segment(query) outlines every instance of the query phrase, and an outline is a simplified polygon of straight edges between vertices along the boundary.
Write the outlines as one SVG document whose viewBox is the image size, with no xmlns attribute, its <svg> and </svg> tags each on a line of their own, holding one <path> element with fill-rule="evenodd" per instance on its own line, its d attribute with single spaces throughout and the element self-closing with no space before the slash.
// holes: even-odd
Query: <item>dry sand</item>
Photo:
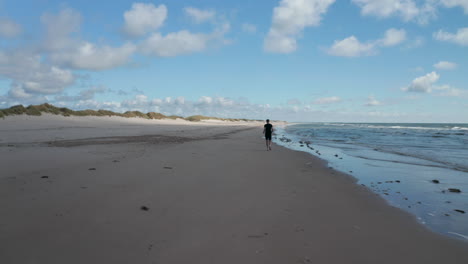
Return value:
<svg viewBox="0 0 468 264">
<path fill-rule="evenodd" d="M 416 222 L 413 217 L 387 204 L 375 194 L 356 184 L 351 177 L 328 169 L 322 161 L 308 154 L 274 146 L 273 151 L 267 152 L 261 137 L 262 125 L 253 123 L 158 121 L 116 118 L 68 118 L 55 116 L 33 117 L 20 116 L 0 120 L 0 263 L 10 264 L 137 263 L 171 263 L 234 264 L 267 263 L 271 264 L 306 263 L 468 263 L 468 243 L 434 234 Z"/>
</svg>

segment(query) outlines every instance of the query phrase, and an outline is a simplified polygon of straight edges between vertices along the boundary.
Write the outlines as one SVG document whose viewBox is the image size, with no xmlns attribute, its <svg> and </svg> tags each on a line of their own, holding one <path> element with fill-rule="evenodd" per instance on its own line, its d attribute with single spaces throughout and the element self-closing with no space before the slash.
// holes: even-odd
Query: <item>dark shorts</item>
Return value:
<svg viewBox="0 0 468 264">
<path fill-rule="evenodd" d="M 271 140 L 272 138 L 272 137 L 271 133 L 267 133 L 266 135 L 265 133 L 265 139 L 267 140 Z"/>
</svg>

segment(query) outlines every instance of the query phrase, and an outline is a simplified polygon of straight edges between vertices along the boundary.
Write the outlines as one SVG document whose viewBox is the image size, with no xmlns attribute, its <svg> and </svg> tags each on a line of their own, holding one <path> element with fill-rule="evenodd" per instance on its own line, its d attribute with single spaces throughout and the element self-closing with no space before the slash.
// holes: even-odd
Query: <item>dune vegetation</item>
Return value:
<svg viewBox="0 0 468 264">
<path fill-rule="evenodd" d="M 222 118 L 212 117 L 200 115 L 196 115 L 185 117 L 174 115 L 167 116 L 161 113 L 151 112 L 145 113 L 138 111 L 129 111 L 122 113 L 115 112 L 107 110 L 89 110 L 91 109 L 83 110 L 74 110 L 64 107 L 57 107 L 47 103 L 37 105 L 30 105 L 26 107 L 22 105 L 17 105 L 4 109 L 0 109 L 0 118 L 4 118 L 5 116 L 20 115 L 24 115 L 39 116 L 45 113 L 66 116 L 117 116 L 131 118 L 158 119 L 181 119 L 194 122 L 205 120 L 235 121 L 255 121 L 248 119 Z"/>
</svg>

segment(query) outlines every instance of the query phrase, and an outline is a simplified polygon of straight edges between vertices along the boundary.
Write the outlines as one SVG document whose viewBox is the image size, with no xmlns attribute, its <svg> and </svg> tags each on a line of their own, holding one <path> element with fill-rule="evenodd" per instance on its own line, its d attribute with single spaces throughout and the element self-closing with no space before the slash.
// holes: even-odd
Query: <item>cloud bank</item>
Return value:
<svg viewBox="0 0 468 264">
<path fill-rule="evenodd" d="M 229 41 L 224 37 L 230 30 L 230 23 L 213 21 L 213 31 L 206 33 L 194 33 L 185 29 L 168 33 L 164 35 L 158 31 L 164 24 L 167 18 L 168 11 L 165 5 L 156 6 L 150 3 L 134 3 L 123 15 L 122 31 L 133 40 L 117 45 L 110 45 L 102 41 L 95 43 L 81 38 L 80 34 L 83 17 L 78 11 L 70 8 L 65 8 L 56 13 L 44 13 L 40 18 L 43 34 L 39 39 L 30 40 L 27 45 L 12 49 L 1 47 L 0 52 L 0 75 L 11 82 L 10 87 L 6 95 L 2 96 L 2 102 L 10 102 L 35 103 L 48 100 L 46 96 L 62 94 L 66 88 L 75 84 L 84 74 L 76 74 L 76 70 L 93 72 L 108 70 L 127 65 L 139 54 L 160 57 L 166 57 L 184 55 L 203 51 L 213 46 L 226 45 Z M 22 27 L 11 19 L 5 18 L 0 18 L 0 37 L 7 38 L 14 38 L 22 33 Z M 194 8 L 185 8 L 186 13 L 199 23 L 214 18 L 216 12 L 201 10 Z M 85 98 L 86 94 L 68 97 L 64 94 L 62 99 L 67 100 Z"/>
</svg>

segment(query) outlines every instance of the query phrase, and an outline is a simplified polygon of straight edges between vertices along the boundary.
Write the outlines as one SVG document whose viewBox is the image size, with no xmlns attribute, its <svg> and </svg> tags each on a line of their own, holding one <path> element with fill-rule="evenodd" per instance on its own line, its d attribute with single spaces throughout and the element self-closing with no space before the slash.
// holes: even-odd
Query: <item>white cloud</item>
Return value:
<svg viewBox="0 0 468 264">
<path fill-rule="evenodd" d="M 98 87 L 93 87 L 79 92 L 79 94 L 74 96 L 65 95 L 61 95 L 55 96 L 55 101 L 68 102 L 72 102 L 85 101 L 94 99 L 95 94 L 104 93 L 110 91 L 106 88 L 101 86 L 96 86 Z"/>
<path fill-rule="evenodd" d="M 272 25 L 264 41 L 264 50 L 268 52 L 281 53 L 289 53 L 294 52 L 297 48 L 296 39 L 301 35 L 304 28 L 319 25 L 322 18 L 322 15 L 326 13 L 329 6 L 335 2 L 335 0 L 281 0 L 278 6 L 274 8 L 273 12 Z"/>
<path fill-rule="evenodd" d="M 192 33 L 186 30 L 170 33 L 164 36 L 160 33 L 154 33 L 140 45 L 139 49 L 143 54 L 166 57 L 181 55 L 203 51 L 212 43 L 220 42 L 225 45 L 226 41 L 223 36 L 228 32 L 230 28 L 229 24 L 224 24 L 222 27 L 209 34 L 201 33 Z"/>
<path fill-rule="evenodd" d="M 81 15 L 76 11 L 72 9 L 65 9 L 60 11 L 57 15 L 49 14 L 45 14 L 41 16 L 41 23 L 45 26 L 46 32 L 45 40 L 43 44 L 43 48 L 48 51 L 61 50 L 69 48 L 71 46 L 75 46 L 76 41 L 70 37 L 72 33 L 79 32 L 82 19 Z"/>
<path fill-rule="evenodd" d="M 402 29 L 398 30 L 398 29 L 391 28 L 385 32 L 385 36 L 378 42 L 380 42 L 382 46 L 394 46 L 399 44 L 405 41 L 406 39 L 406 31 Z"/>
<path fill-rule="evenodd" d="M 141 51 L 145 54 L 165 57 L 174 56 L 196 52 L 203 51 L 206 47 L 209 39 L 209 35 L 198 33 L 192 33 L 186 30 L 177 32 L 171 33 L 163 37 L 160 33 L 156 33 L 152 34 L 149 38 L 144 41 L 141 46 Z"/>
<path fill-rule="evenodd" d="M 446 7 L 450 8 L 459 6 L 463 8 L 465 14 L 468 14 L 468 0 L 441 0 L 441 3 Z"/>
<path fill-rule="evenodd" d="M 435 72 L 431 72 L 423 76 L 415 78 L 412 82 L 408 87 L 403 88 L 404 91 L 412 92 L 429 93 L 435 88 L 434 85 L 439 79 L 440 75 Z"/>
<path fill-rule="evenodd" d="M 110 101 L 100 102 L 93 99 L 89 99 L 85 100 L 80 100 L 76 102 L 73 103 L 64 101 L 58 101 L 50 102 L 57 106 L 66 107 L 70 108 L 74 110 L 93 109 L 103 109 L 118 112 L 122 112 L 122 108 L 121 103 L 117 102 Z"/>
<path fill-rule="evenodd" d="M 100 47 L 88 42 L 83 42 L 73 49 L 52 53 L 51 56 L 52 61 L 61 65 L 76 69 L 81 69 L 97 71 L 118 67 L 128 62 L 130 58 L 136 50 L 136 46 L 129 43 L 119 47 L 104 46 Z"/>
<path fill-rule="evenodd" d="M 313 104 L 328 104 L 337 103 L 341 101 L 341 98 L 335 96 L 331 97 L 319 98 L 313 101 Z"/>
<path fill-rule="evenodd" d="M 110 46 L 102 42 L 94 43 L 80 38 L 80 27 L 83 19 L 80 13 L 72 9 L 68 8 L 55 13 L 44 13 L 40 19 L 44 32 L 40 39 L 33 39 L 26 45 L 12 49 L 5 48 L 0 49 L 0 78 L 10 82 L 10 87 L 7 93 L 1 96 L 3 104 L 12 102 L 21 103 L 32 102 L 37 103 L 50 101 L 47 96 L 55 95 L 56 101 L 61 103 L 74 101 L 87 102 L 82 104 L 94 104 L 93 96 L 97 91 L 86 90 L 76 95 L 62 94 L 65 89 L 75 83 L 82 76 L 72 73 L 75 69 L 95 71 L 111 69 L 128 63 L 137 50 L 151 55 L 166 56 L 172 56 L 200 51 L 217 44 L 225 45 L 230 42 L 224 36 L 230 29 L 229 23 L 215 24 L 215 29 L 209 33 L 194 33 L 184 30 L 163 35 L 157 32 L 149 38 L 142 40 L 139 47 L 131 42 L 117 46 Z M 133 4 L 132 9 L 124 14 L 126 20 L 125 28 L 135 36 L 158 29 L 164 22 L 168 10 L 162 5 L 156 7 L 150 4 Z M 0 19 L 0 36 L 5 35 L 13 36 L 20 33 L 11 21 Z"/>
<path fill-rule="evenodd" d="M 123 112 L 129 110 L 138 110 L 144 112 L 154 111 L 167 115 L 179 115 L 183 116 L 200 115 L 220 117 L 247 118 L 269 117 L 277 114 L 289 111 L 284 109 L 281 111 L 276 107 L 271 107 L 267 105 L 253 104 L 241 98 L 236 100 L 224 97 L 220 97 L 202 96 L 196 100 L 187 100 L 183 97 L 177 97 L 155 98 L 151 99 L 144 95 L 140 94 L 129 100 L 123 101 L 118 108 L 114 107 L 114 111 Z"/>
<path fill-rule="evenodd" d="M 374 96 L 370 95 L 367 100 L 366 104 L 364 105 L 369 106 L 377 106 L 382 104 L 381 102 L 377 100 Z"/>
<path fill-rule="evenodd" d="M 0 52 L 0 75 L 11 81 L 11 85 L 9 95 L 15 98 L 30 98 L 35 95 L 54 94 L 62 92 L 64 88 L 73 83 L 76 78 L 71 71 L 43 63 L 40 55 L 38 55 L 27 52 L 15 51 L 17 52 Z"/>
<path fill-rule="evenodd" d="M 121 104 L 121 106 L 127 110 L 134 110 L 147 111 L 144 109 L 147 109 L 149 105 L 149 101 L 147 96 L 142 94 L 138 94 L 140 95 L 136 95 L 134 99 L 128 100 L 124 100 Z"/>
<path fill-rule="evenodd" d="M 445 61 L 441 61 L 433 65 L 434 67 L 435 68 L 441 70 L 452 70 L 457 68 L 457 64 L 452 62 Z"/>
<path fill-rule="evenodd" d="M 388 17 L 394 15 L 398 15 L 402 16 L 404 20 L 409 20 L 418 14 L 418 9 L 413 1 L 403 0 L 382 0 L 353 0 L 354 3 L 361 7 L 361 13 L 364 15 L 372 15 L 380 17 Z"/>
<path fill-rule="evenodd" d="M 424 93 L 430 93 L 435 92 L 434 95 L 439 96 L 449 96 L 458 97 L 468 95 L 468 91 L 466 90 L 455 88 L 448 85 L 435 85 L 441 76 L 435 72 L 432 72 L 422 76 L 414 79 L 408 87 L 402 88 L 403 91 L 411 92 Z"/>
<path fill-rule="evenodd" d="M 10 82 L 10 88 L 7 95 L 10 100 L 25 103 L 34 103 L 47 101 L 47 95 L 59 94 L 67 87 L 73 84 L 77 77 L 70 70 L 50 62 L 48 57 L 49 53 L 65 47 L 70 43 L 68 38 L 64 39 L 63 37 L 79 29 L 80 15 L 72 10 L 66 9 L 56 16 L 46 14 L 41 16 L 41 20 L 46 26 L 45 37 L 40 45 L 37 43 L 31 43 L 30 45 L 10 50 L 5 49 L 0 52 L 0 76 Z"/>
<path fill-rule="evenodd" d="M 132 8 L 124 13 L 124 18 L 125 22 L 123 30 L 126 34 L 133 37 L 137 37 L 142 36 L 152 31 L 159 29 L 163 24 L 167 16 L 167 9 L 165 5 L 160 5 L 157 7 L 150 3 L 133 3 Z"/>
<path fill-rule="evenodd" d="M 15 22 L 7 18 L 0 18 L 0 37 L 11 38 L 13 38 L 21 34 L 22 30 L 21 26 Z"/>
<path fill-rule="evenodd" d="M 456 33 L 451 33 L 440 30 L 439 31 L 434 33 L 433 36 L 436 40 L 450 42 L 463 46 L 468 46 L 468 27 L 464 27 L 466 28 L 462 28 L 458 29 Z"/>
<path fill-rule="evenodd" d="M 99 46 L 95 44 L 73 37 L 73 33 L 78 33 L 82 19 L 79 13 L 71 9 L 67 9 L 60 11 L 57 15 L 49 14 L 43 15 L 41 20 L 45 27 L 47 33 L 45 41 L 43 45 L 48 54 L 49 59 L 55 64 L 74 69 L 80 69 L 96 71 L 114 68 L 126 64 L 136 50 L 135 45 L 129 43 L 125 44 L 120 47 L 113 47 L 105 45 Z"/>
<path fill-rule="evenodd" d="M 361 14 L 367 16 L 375 16 L 379 18 L 388 18 L 394 16 L 400 17 L 405 21 L 410 21 L 414 20 L 421 24 L 425 24 L 429 22 L 428 21 L 436 16 L 436 9 L 435 2 L 430 0 L 424 2 L 424 4 L 420 6 L 417 5 L 415 1 L 411 0 L 353 0 L 351 1 L 361 8 Z"/>
<path fill-rule="evenodd" d="M 371 43 L 366 44 L 362 43 L 354 36 L 349 37 L 339 41 L 335 41 L 331 48 L 328 49 L 328 53 L 331 55 L 336 56 L 350 57 L 367 56 L 371 55 L 376 54 L 375 45 Z"/>
<path fill-rule="evenodd" d="M 188 7 L 184 8 L 185 13 L 196 23 L 198 24 L 212 20 L 215 18 L 216 12 L 213 10 L 205 10 L 199 9 L 192 7 Z"/>
<path fill-rule="evenodd" d="M 242 24 L 242 31 L 248 33 L 253 34 L 257 32 L 257 27 L 255 25 L 247 23 L 243 23 L 245 24 Z"/>
<path fill-rule="evenodd" d="M 48 101 L 46 95 L 56 95 L 62 93 L 66 87 L 73 85 L 78 78 L 71 69 L 100 70 L 116 67 L 125 64 L 136 48 L 131 45 L 124 45 L 120 47 L 101 46 L 81 40 L 74 35 L 79 32 L 82 19 L 79 13 L 71 9 L 65 9 L 56 14 L 45 14 L 40 17 L 45 29 L 44 37 L 38 42 L 32 42 L 27 46 L 11 50 L 0 51 L 0 76 L 10 82 L 10 88 L 7 95 L 11 100 L 21 100 L 21 102 L 29 102 Z"/>
<path fill-rule="evenodd" d="M 385 47 L 394 46 L 399 44 L 406 40 L 406 31 L 402 29 L 398 30 L 393 28 L 386 31 L 383 38 L 365 43 L 360 42 L 355 36 L 351 36 L 342 40 L 336 41 L 334 43 L 327 51 L 330 55 L 337 56 L 350 57 L 369 56 L 374 55 L 378 53 L 378 47 Z"/>
</svg>

